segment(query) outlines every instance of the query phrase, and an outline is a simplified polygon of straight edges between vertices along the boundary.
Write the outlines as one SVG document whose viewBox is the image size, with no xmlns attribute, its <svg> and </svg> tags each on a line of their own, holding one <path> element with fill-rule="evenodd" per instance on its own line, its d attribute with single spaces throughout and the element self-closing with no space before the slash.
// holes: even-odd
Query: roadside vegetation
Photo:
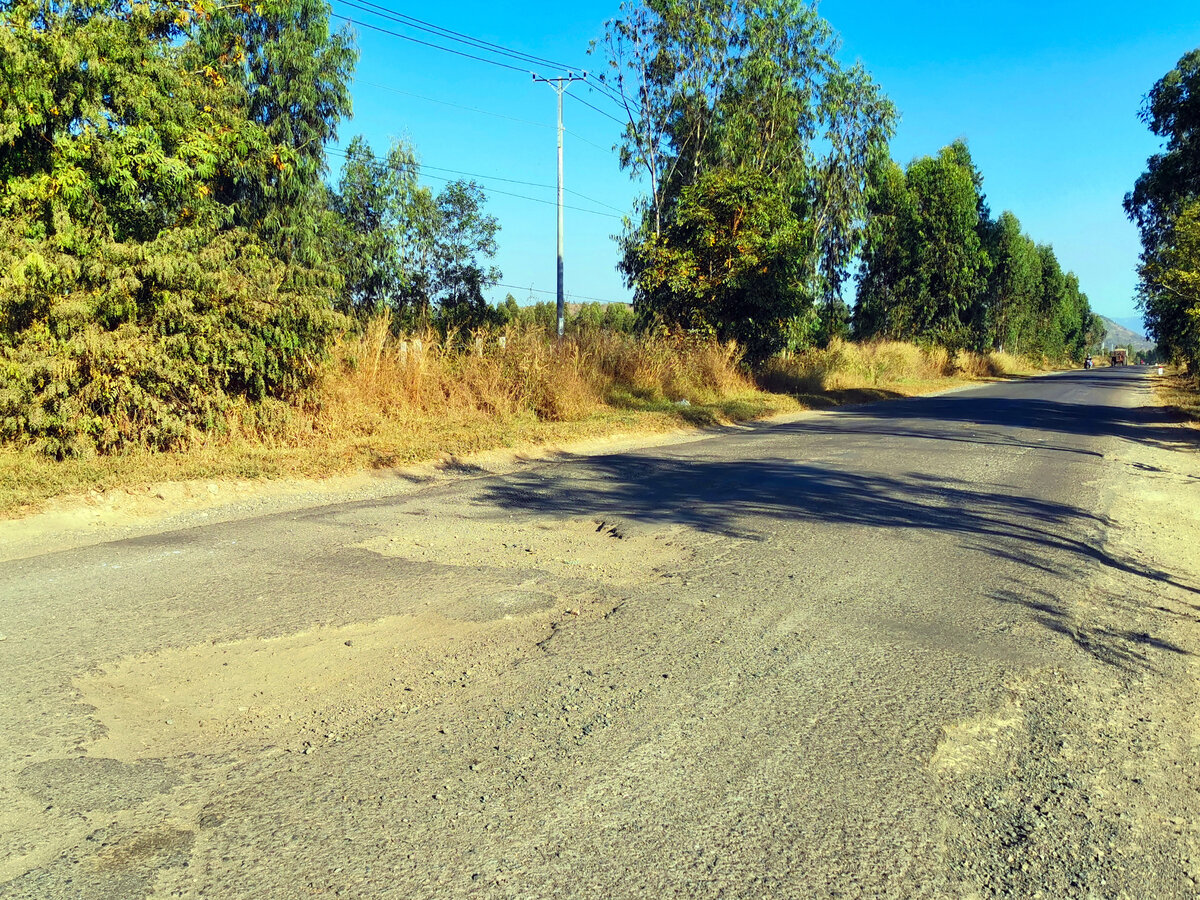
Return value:
<svg viewBox="0 0 1200 900">
<path fill-rule="evenodd" d="M 928 391 L 953 378 L 995 377 L 1079 361 L 1101 332 L 1077 279 L 1008 212 L 994 218 L 964 141 L 902 166 L 888 156 L 897 111 L 863 66 L 838 62 L 838 37 L 813 7 L 768 2 L 626 3 L 593 50 L 605 65 L 601 87 L 626 110 L 620 162 L 646 189 L 618 242 L 617 262 L 633 291 L 633 304 L 572 306 L 566 340 L 556 343 L 554 306 L 485 299 L 503 276 L 493 263 L 502 231 L 479 184 L 461 179 L 434 191 L 423 184 L 418 149 L 400 140 L 377 152 L 360 136 L 336 152 L 332 145 L 351 112 L 350 85 L 356 58 L 349 30 L 332 30 L 325 0 L 275 0 L 240 6 L 197 0 L 15 0 L 0 7 L 0 478 L 0 506 L 9 509 L 64 492 L 162 479 L 322 474 L 496 447 L 742 419 L 808 406 Z"/>
<path fill-rule="evenodd" d="M 1178 412 L 1195 425 L 1200 425 L 1200 381 L 1193 375 L 1179 368 L 1175 369 L 1154 380 L 1155 391 L 1162 404 Z"/>
<path fill-rule="evenodd" d="M 334 343 L 327 366 L 303 403 L 268 401 L 234 403 L 215 426 L 186 435 L 187 451 L 165 452 L 133 447 L 117 453 L 54 459 L 30 449 L 0 450 L 0 513 L 27 513 L 52 497 L 148 487 L 167 481 L 219 481 L 288 477 L 321 477 L 359 470 L 458 457 L 478 451 L 576 442 L 623 433 L 652 433 L 742 421 L 810 408 L 916 395 L 962 383 L 1031 372 L 1039 366 L 1001 354 L 980 355 L 894 342 L 849 343 L 834 340 L 829 346 L 773 359 L 751 374 L 735 344 L 674 334 L 624 334 L 571 322 L 567 339 L 558 344 L 541 325 L 517 324 L 445 339 L 434 330 L 398 337 L 388 316 L 380 316 Z"/>
<path fill-rule="evenodd" d="M 1200 47 L 1184 55 L 1151 89 L 1141 111 L 1141 120 L 1164 142 L 1161 151 L 1148 158 L 1147 168 L 1125 199 L 1125 210 L 1140 230 L 1142 245 L 1139 292 L 1148 329 L 1164 358 L 1180 363 L 1194 379 L 1200 372 Z"/>
</svg>

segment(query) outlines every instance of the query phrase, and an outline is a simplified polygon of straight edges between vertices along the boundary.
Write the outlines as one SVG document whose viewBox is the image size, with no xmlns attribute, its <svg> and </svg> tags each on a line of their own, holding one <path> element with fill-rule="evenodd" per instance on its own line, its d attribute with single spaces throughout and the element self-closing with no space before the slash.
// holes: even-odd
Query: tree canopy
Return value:
<svg viewBox="0 0 1200 900">
<path fill-rule="evenodd" d="M 248 114 L 252 101 L 234 58 L 208 56 L 190 35 L 208 14 L 203 6 L 172 3 L 14 1 L 0 11 L 0 223 L 0 438 L 38 445 L 55 455 L 113 449 L 132 442 L 168 448 L 185 439 L 190 429 L 208 427 L 231 397 L 287 397 L 306 387 L 335 327 L 328 280 L 316 279 L 250 226 L 224 186 L 247 182 L 269 183 L 298 164 L 298 150 Z"/>
<path fill-rule="evenodd" d="M 1059 359 L 1081 357 L 1095 336 L 1089 303 L 1073 273 L 1064 273 L 1051 246 L 1035 244 L 1009 210 L 993 221 L 983 191 L 983 179 L 964 141 L 945 147 L 937 156 L 917 158 L 904 168 L 889 160 L 874 168 L 866 238 L 859 275 L 853 328 L 860 338 L 885 337 L 976 349 L 1001 349 Z"/>
<path fill-rule="evenodd" d="M 1162 151 L 1149 157 L 1146 169 L 1125 199 L 1125 210 L 1140 230 L 1142 242 L 1139 293 L 1148 328 L 1164 353 L 1187 362 L 1193 372 L 1200 367 L 1200 329 L 1196 324 L 1200 313 L 1200 287 L 1193 276 L 1200 267 L 1200 246 L 1197 242 L 1197 217 L 1200 213 L 1200 47 L 1182 56 L 1177 65 L 1152 87 L 1139 116 L 1152 132 L 1164 140 Z"/>
<path fill-rule="evenodd" d="M 699 5 L 669 1 L 623 3 L 620 16 L 610 21 L 600 49 L 608 66 L 603 78 L 622 99 L 628 118 L 621 147 L 621 164 L 648 182 L 649 192 L 624 238 L 622 269 L 635 292 L 635 304 L 642 315 L 740 340 L 759 354 L 784 347 L 796 321 L 819 301 L 840 301 L 839 288 L 859 239 L 869 161 L 884 150 L 896 113 L 862 67 L 844 68 L 837 61 L 838 38 L 812 6 L 790 0 L 706 0 Z M 731 236 L 748 220 L 761 220 L 765 208 L 773 210 L 789 255 L 786 261 L 773 250 L 765 264 L 779 269 L 760 273 L 749 295 L 743 287 L 746 271 L 712 272 L 700 289 L 679 276 L 710 250 L 691 242 L 717 236 L 697 223 L 723 221 Z"/>
</svg>

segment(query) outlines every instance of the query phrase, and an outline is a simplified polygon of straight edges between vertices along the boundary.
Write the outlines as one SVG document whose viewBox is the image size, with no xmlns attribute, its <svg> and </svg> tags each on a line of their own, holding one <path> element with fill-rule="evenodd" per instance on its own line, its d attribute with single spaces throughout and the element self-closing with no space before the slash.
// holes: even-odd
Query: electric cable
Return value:
<svg viewBox="0 0 1200 900">
<path fill-rule="evenodd" d="M 406 35 L 359 20 L 352 17 L 332 12 L 333 17 L 355 25 L 431 48 L 441 50 L 459 56 L 486 63 L 502 68 L 527 74 L 531 74 L 531 70 L 527 69 L 446 47 Z M 338 0 L 346 4 L 347 0 Z"/>
<path fill-rule="evenodd" d="M 565 95 L 571 98 L 587 107 L 619 124 L 625 126 L 627 122 L 603 110 L 577 95 L 568 93 Z"/>
<path fill-rule="evenodd" d="M 433 169 L 485 180 L 495 180 L 556 190 L 555 186 L 500 177 L 479 175 L 441 167 L 418 164 L 414 166 L 418 173 L 440 181 L 451 182 L 458 179 L 432 174 L 422 173 L 422 169 Z M 488 190 L 493 193 L 548 205 L 557 205 L 557 201 L 537 198 L 489 187 Z M 616 215 L 586 208 L 564 204 L 562 208 L 615 219 L 623 219 L 624 215 Z M 621 212 L 617 208 L 577 192 L 570 191 L 585 200 Z M 328 152 L 348 159 L 348 154 L 344 151 L 336 148 L 326 148 Z M 396 168 L 383 163 L 387 167 L 396 170 Z"/>
<path fill-rule="evenodd" d="M 477 49 L 540 65 L 567 69 L 574 68 L 566 64 L 510 48 L 435 24 L 394 10 L 370 0 L 338 0 L 340 2 L 425 32 L 470 46 Z"/>
<path fill-rule="evenodd" d="M 480 108 L 456 103 L 396 88 L 376 82 L 356 78 L 355 83 L 369 86 L 377 89 L 426 101 L 432 103 L 475 113 L 512 122 L 543 128 L 554 128 L 554 124 L 505 115 Z M 601 145 L 569 129 L 564 129 L 564 133 L 604 153 L 612 153 L 614 148 Z"/>
<path fill-rule="evenodd" d="M 532 287 L 514 285 L 496 282 L 491 285 L 495 287 L 500 287 L 512 290 L 524 290 L 534 293 L 553 295 L 557 294 L 556 290 L 537 289 Z M 572 302 L 577 299 L 610 304 L 617 304 L 628 305 L 628 301 L 623 301 L 592 297 L 583 295 L 572 294 L 567 298 L 567 302 Z"/>
</svg>

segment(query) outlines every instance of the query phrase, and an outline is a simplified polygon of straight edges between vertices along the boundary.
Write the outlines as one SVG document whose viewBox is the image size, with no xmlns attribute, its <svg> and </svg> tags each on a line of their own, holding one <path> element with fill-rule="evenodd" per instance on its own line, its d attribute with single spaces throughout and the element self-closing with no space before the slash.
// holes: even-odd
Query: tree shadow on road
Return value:
<svg viewBox="0 0 1200 900">
<path fill-rule="evenodd" d="M 1052 632 L 1067 637 L 1078 647 L 1100 662 L 1128 672 L 1142 670 L 1157 671 L 1145 649 L 1149 648 L 1184 656 L 1193 655 L 1190 651 L 1164 639 L 1155 637 L 1143 630 L 1134 630 L 1080 622 L 1055 598 L 1043 591 L 1036 591 L 1032 596 L 1026 586 L 1021 591 L 1001 590 L 994 593 L 992 598 L 1002 603 L 1025 607 L 1034 613 L 1032 621 Z"/>
<path fill-rule="evenodd" d="M 1116 557 L 1101 546 L 1102 531 L 1109 521 L 1071 504 L 1016 495 L 1003 486 L 917 473 L 893 475 L 847 471 L 781 458 L 734 460 L 622 454 L 575 460 L 576 465 L 560 467 L 553 478 L 537 468 L 487 486 L 478 499 L 503 509 L 562 516 L 572 515 L 617 516 L 654 525 L 679 524 L 707 533 L 754 538 L 756 529 L 771 529 L 772 523 L 807 523 L 924 530 L 962 536 L 970 548 L 1056 572 L 1073 562 L 1094 561 L 1127 574 L 1153 579 L 1197 594 L 1200 590 L 1135 560 Z"/>
<path fill-rule="evenodd" d="M 1023 397 L 981 395 L 977 390 L 891 403 L 880 403 L 841 411 L 837 416 L 803 420 L 778 427 L 782 432 L 797 434 L 813 433 L 900 437 L 1036 449 L 1100 456 L 1097 451 L 1068 442 L 1056 443 L 1038 438 L 1039 434 L 1094 438 L 1112 436 L 1167 449 L 1200 450 L 1200 431 L 1177 427 L 1187 419 L 1177 409 L 1155 406 L 1128 407 Z M 1131 387 L 1144 384 L 1146 375 L 1134 371 L 1102 376 L 1102 383 L 1091 373 L 1068 373 L 1054 377 L 1056 385 L 1083 387 L 1100 384 Z"/>
</svg>

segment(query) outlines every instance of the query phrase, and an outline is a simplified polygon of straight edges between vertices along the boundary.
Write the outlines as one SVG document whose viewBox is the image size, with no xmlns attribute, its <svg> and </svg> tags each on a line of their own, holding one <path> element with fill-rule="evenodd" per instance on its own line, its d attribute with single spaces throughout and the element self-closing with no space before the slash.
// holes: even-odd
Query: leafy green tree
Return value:
<svg viewBox="0 0 1200 900">
<path fill-rule="evenodd" d="M 165 448 L 186 442 L 196 430 L 213 427 L 231 400 L 291 396 L 308 385 L 337 325 L 327 292 L 298 286 L 315 280 L 294 263 L 279 260 L 257 234 L 235 225 L 236 210 L 219 196 L 218 185 L 241 179 L 269 180 L 278 166 L 292 164 L 294 148 L 274 143 L 264 126 L 247 118 L 244 85 L 226 75 L 228 63 L 204 61 L 185 32 L 197 8 L 177 3 L 80 3 L 62 7 L 34 0 L 10 0 L 0 13 L 0 252 L 0 439 L 60 456 L 114 450 L 133 443 Z"/>
<path fill-rule="evenodd" d="M 1196 342 L 1195 289 L 1191 279 L 1197 268 L 1196 205 L 1200 200 L 1200 47 L 1182 56 L 1177 65 L 1153 86 L 1141 111 L 1141 118 L 1154 134 L 1165 140 L 1162 151 L 1149 157 L 1147 168 L 1125 199 L 1125 211 L 1140 229 L 1143 248 L 1139 270 L 1139 298 L 1146 315 L 1147 327 L 1164 353 L 1185 360 L 1194 371 L 1200 359 Z"/>
<path fill-rule="evenodd" d="M 500 316 L 503 324 L 514 324 L 519 322 L 520 316 L 520 308 L 514 296 L 510 293 L 508 293 L 499 308 Z"/>
<path fill-rule="evenodd" d="M 986 248 L 993 263 L 986 300 L 986 344 L 1018 354 L 1030 346 L 1035 338 L 1036 312 L 1040 300 L 1042 283 L 1042 259 L 1032 239 L 1022 231 L 1019 221 L 1012 212 L 1006 210 L 988 230 Z"/>
<path fill-rule="evenodd" d="M 738 175 L 720 170 L 703 175 L 697 183 L 686 187 L 662 234 L 640 243 L 623 264 L 635 287 L 642 310 L 693 332 L 738 341 L 752 358 L 765 356 L 779 349 L 791 319 L 802 315 L 810 303 L 803 284 L 802 249 L 811 238 L 807 225 L 796 219 L 781 189 L 763 175 Z"/>
<path fill-rule="evenodd" d="M 878 168 L 876 195 L 870 207 L 872 218 L 859 284 L 856 333 L 863 337 L 878 336 L 940 343 L 955 348 L 976 343 L 974 326 L 992 266 L 981 240 L 981 196 L 975 170 L 965 145 L 958 141 L 935 156 L 914 160 L 902 174 L 894 164 Z"/>
<path fill-rule="evenodd" d="M 807 244 L 792 243 L 795 258 L 775 278 L 792 286 L 786 294 L 768 292 L 746 302 L 753 309 L 768 296 L 778 296 L 784 304 L 770 316 L 759 308 L 756 321 L 746 326 L 761 350 L 784 347 L 788 339 L 782 331 L 766 344 L 762 321 L 793 321 L 799 290 L 807 295 L 807 304 L 822 301 L 829 332 L 841 329 L 840 287 L 861 235 L 868 163 L 890 137 L 896 112 L 860 66 L 845 70 L 837 63 L 838 38 L 813 7 L 790 0 L 706 0 L 699 5 L 665 1 L 623 4 L 620 17 L 609 22 L 602 47 L 609 69 L 602 77 L 623 100 L 628 119 L 621 147 L 621 165 L 646 178 L 650 191 L 623 240 L 623 270 L 638 292 L 635 301 L 642 315 L 655 315 L 669 323 L 697 327 L 695 297 L 670 295 L 680 283 L 640 269 L 666 255 L 702 257 L 705 248 L 670 245 L 696 231 L 673 224 L 690 189 L 719 193 L 735 179 L 769 179 L 784 202 L 769 202 L 785 216 L 778 224 L 791 240 L 804 236 Z M 704 328 L 732 332 L 731 322 L 705 320 Z M 642 289 L 654 284 L 653 298 Z M 695 210 L 695 190 L 689 202 Z"/>
<path fill-rule="evenodd" d="M 271 142 L 290 151 L 286 159 L 280 157 L 267 177 L 231 178 L 220 186 L 225 199 L 237 208 L 239 222 L 259 232 L 283 257 L 316 267 L 324 261 L 322 232 L 329 227 L 324 181 L 327 170 L 325 147 L 336 138 L 338 124 L 351 114 L 350 82 L 357 59 L 348 25 L 337 32 L 330 31 L 330 8 L 326 0 L 260 0 L 254 3 L 215 3 L 205 0 L 191 30 L 196 52 L 206 66 L 221 66 L 221 75 L 243 85 L 247 117 L 262 127 Z"/>
<path fill-rule="evenodd" d="M 335 261 L 344 273 L 343 310 L 361 315 L 377 313 L 387 308 L 402 313 L 406 273 L 402 247 L 412 237 L 413 201 L 423 191 L 417 183 L 417 165 L 413 152 L 403 142 L 394 142 L 386 158 L 377 158 L 362 137 L 351 140 L 333 202 L 337 218 Z"/>
<path fill-rule="evenodd" d="M 904 337 L 906 293 L 912 262 L 912 225 L 916 220 L 916 213 L 903 168 L 890 159 L 876 161 L 871 173 L 871 190 L 866 213 L 866 233 L 858 276 L 857 295 L 851 321 L 853 334 L 860 339 L 880 336 L 893 338 Z"/>
<path fill-rule="evenodd" d="M 1200 196 L 1200 47 L 1184 55 L 1174 68 L 1153 86 L 1140 113 L 1140 118 L 1150 131 L 1166 141 L 1162 152 L 1152 155 L 1147 162 L 1147 171 L 1138 178 L 1133 190 L 1124 198 L 1125 211 L 1141 230 L 1144 248 L 1152 252 L 1170 229 L 1185 203 Z"/>
<path fill-rule="evenodd" d="M 1183 360 L 1193 374 L 1200 370 L 1200 198 L 1187 202 L 1172 220 L 1162 236 L 1157 252 L 1145 258 L 1139 270 L 1143 303 L 1148 328 L 1157 338 L 1160 351 L 1166 356 Z"/>
<path fill-rule="evenodd" d="M 1036 326 L 1036 338 L 1031 349 L 1050 357 L 1059 357 L 1063 355 L 1064 343 L 1060 318 L 1064 305 L 1069 301 L 1067 275 L 1063 270 L 1052 247 L 1046 244 L 1036 246 L 1041 265 L 1041 287 L 1035 312 Z"/>
<path fill-rule="evenodd" d="M 437 308 L 439 322 L 445 327 L 468 328 L 495 322 L 494 311 L 483 297 L 483 291 L 502 277 L 501 271 L 489 262 L 498 250 L 497 234 L 500 227 L 496 218 L 484 211 L 486 197 L 481 187 L 473 181 L 459 180 L 448 184 L 436 198 L 437 226 L 430 282 L 431 288 L 429 299 Z"/>
<path fill-rule="evenodd" d="M 636 313 L 631 305 L 623 303 L 606 303 L 604 307 L 602 326 L 606 330 L 623 333 L 631 333 L 636 327 Z"/>
</svg>

